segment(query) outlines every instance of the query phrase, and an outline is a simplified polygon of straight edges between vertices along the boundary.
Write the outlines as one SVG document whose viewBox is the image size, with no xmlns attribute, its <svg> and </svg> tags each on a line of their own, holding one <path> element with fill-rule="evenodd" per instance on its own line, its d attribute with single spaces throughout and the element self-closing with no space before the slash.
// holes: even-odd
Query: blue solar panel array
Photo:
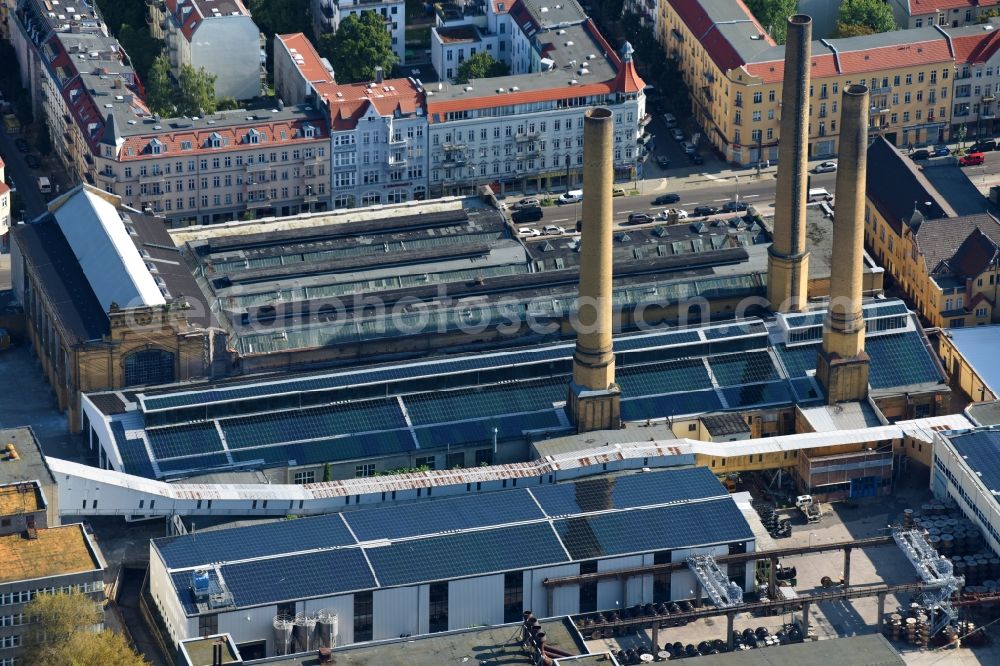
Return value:
<svg viewBox="0 0 1000 666">
<path fill-rule="evenodd" d="M 394 542 L 390 545 L 364 549 L 382 586 L 394 586 L 537 567 L 567 561 L 565 553 L 549 522 L 539 522 L 512 526 Z"/>
<path fill-rule="evenodd" d="M 921 335 L 915 331 L 905 333 L 868 337 L 865 342 L 865 348 L 871 359 L 869 375 L 869 383 L 875 389 L 904 386 L 923 383 L 937 383 L 943 380 L 942 372 L 928 350 Z"/>
<path fill-rule="evenodd" d="M 727 491 L 709 469 L 695 468 L 619 476 L 601 476 L 581 480 L 571 484 L 560 484 L 534 487 L 528 491 L 536 498 L 547 515 L 551 517 L 652 505 L 726 495 Z"/>
<path fill-rule="evenodd" d="M 716 500 L 694 503 L 568 518 L 555 521 L 556 530 L 574 560 L 587 560 L 612 556 L 730 542 L 751 540 L 753 536 L 748 524 L 735 503 L 727 497 Z"/>
<path fill-rule="evenodd" d="M 646 419 L 655 419 L 722 410 L 723 406 L 715 390 L 701 390 L 649 398 L 623 399 L 621 403 L 621 417 L 627 421 L 642 421 Z"/>
<path fill-rule="evenodd" d="M 544 515 L 526 490 L 508 490 L 510 491 L 436 500 L 417 504 L 353 511 L 344 514 L 354 533 L 360 541 L 370 541 L 380 539 L 397 539 L 438 532 L 445 532 L 542 519 Z"/>
<path fill-rule="evenodd" d="M 157 539 L 153 540 L 168 569 L 175 569 L 193 567 L 219 562 L 249 559 L 298 551 L 354 544 L 355 540 L 338 513 L 308 519 L 308 530 L 295 520 L 280 521 L 234 529 L 200 531 L 193 534 Z"/>
<path fill-rule="evenodd" d="M 361 550 L 357 548 L 346 548 L 307 553 L 281 558 L 257 560 L 222 566 L 221 572 L 237 606 L 265 605 L 281 601 L 321 596 L 329 596 L 354 591 L 376 588 L 376 582 Z"/>
<path fill-rule="evenodd" d="M 978 473 L 980 479 L 985 486 L 994 493 L 1000 493 L 1000 431 L 995 430 L 980 429 L 971 432 L 948 437 L 951 443 L 959 454 L 965 458 L 965 462 L 974 473 Z M 994 494 L 995 501 L 1000 501 L 1000 497 Z"/>
</svg>

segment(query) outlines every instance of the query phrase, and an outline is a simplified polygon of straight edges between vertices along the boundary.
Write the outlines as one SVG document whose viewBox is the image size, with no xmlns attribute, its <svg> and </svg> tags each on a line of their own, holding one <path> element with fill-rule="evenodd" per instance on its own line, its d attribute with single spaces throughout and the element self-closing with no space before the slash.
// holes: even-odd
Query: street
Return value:
<svg viewBox="0 0 1000 666">
<path fill-rule="evenodd" d="M 14 180 L 19 195 L 25 206 L 24 219 L 31 220 L 45 211 L 47 203 L 37 188 L 36 176 L 24 161 L 24 155 L 17 150 L 14 142 L 16 137 L 7 134 L 4 128 L 0 127 L 0 153 L 6 166 L 7 175 Z"/>
</svg>

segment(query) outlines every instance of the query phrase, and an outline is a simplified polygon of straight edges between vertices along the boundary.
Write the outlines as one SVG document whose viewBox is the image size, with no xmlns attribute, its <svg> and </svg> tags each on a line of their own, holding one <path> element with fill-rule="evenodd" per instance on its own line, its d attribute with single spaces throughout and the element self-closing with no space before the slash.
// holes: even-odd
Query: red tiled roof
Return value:
<svg viewBox="0 0 1000 666">
<path fill-rule="evenodd" d="M 300 63 L 293 56 L 293 61 L 298 69 L 308 81 L 313 82 L 327 81 L 331 82 L 335 79 L 326 68 L 310 40 L 302 33 L 278 35 L 277 39 L 281 41 L 289 51 L 293 49 L 302 58 Z"/>
<path fill-rule="evenodd" d="M 909 0 L 909 8 L 911 16 L 933 13 L 935 13 L 941 10 L 967 8 L 995 6 L 999 0 Z"/>
<path fill-rule="evenodd" d="M 248 123 L 244 125 L 171 132 L 158 132 L 143 136 L 133 136 L 125 139 L 120 155 L 120 161 L 131 161 L 151 158 L 186 156 L 244 149 L 258 150 L 269 147 L 296 145 L 330 138 L 322 122 L 310 123 L 305 119 L 268 122 L 262 122 L 258 124 Z M 153 137 L 166 145 L 167 152 L 152 156 L 147 150 Z M 255 144 L 243 141 L 250 129 L 254 129 L 266 137 L 266 141 Z M 205 145 L 214 133 L 228 140 L 228 144 L 218 148 L 206 148 Z M 312 124 L 316 132 L 312 138 L 306 138 L 300 130 L 307 124 Z M 182 150 L 182 141 L 190 141 L 192 148 L 188 150 Z M 285 130 L 287 138 L 281 139 L 280 131 Z M 127 154 L 130 147 L 133 155 Z"/>
<path fill-rule="evenodd" d="M 995 54 L 1000 46 L 1000 30 L 994 30 L 987 33 L 954 37 L 952 40 L 956 63 L 978 64 L 986 62 Z"/>
<path fill-rule="evenodd" d="M 646 84 L 637 73 L 633 62 L 630 60 L 624 63 L 619 70 L 614 82 L 614 88 L 619 91 L 629 93 L 634 93 L 642 90 Z"/>
<path fill-rule="evenodd" d="M 715 24 L 698 0 L 669 0 L 670 4 L 686 26 L 701 43 L 712 60 L 723 72 L 738 68 L 746 64 L 737 50 L 722 33 L 714 28 Z M 742 0 L 735 0 L 736 5 L 764 38 L 767 44 L 775 47 L 776 44 L 746 6 Z"/>
<path fill-rule="evenodd" d="M 424 92 L 409 79 L 387 79 L 378 84 L 374 83 L 338 84 L 330 82 L 314 84 L 317 93 L 329 104 L 331 121 L 334 130 L 346 130 L 355 127 L 358 119 L 366 112 L 370 105 L 382 116 L 392 116 L 397 110 L 403 115 L 413 114 L 423 104 Z"/>
<path fill-rule="evenodd" d="M 0 196 L 7 194 L 10 190 L 9 186 L 4 182 L 0 181 Z"/>
<path fill-rule="evenodd" d="M 427 110 L 430 122 L 436 122 L 435 116 L 457 111 L 484 109 L 494 107 L 550 101 L 571 97 L 582 97 L 607 94 L 615 91 L 614 80 L 583 85 L 555 87 L 535 90 L 506 93 L 501 96 L 492 94 L 482 96 L 438 101 L 433 98 L 427 99 Z"/>
<path fill-rule="evenodd" d="M 814 54 L 811 59 L 812 66 L 811 75 L 812 79 L 832 77 L 839 75 L 857 74 L 917 65 L 953 61 L 945 37 L 935 40 L 878 47 L 860 50 L 839 52 L 839 61 L 830 53 Z M 752 63 L 745 66 L 748 73 L 761 78 L 764 83 L 778 83 L 782 81 L 784 60 Z"/>
</svg>

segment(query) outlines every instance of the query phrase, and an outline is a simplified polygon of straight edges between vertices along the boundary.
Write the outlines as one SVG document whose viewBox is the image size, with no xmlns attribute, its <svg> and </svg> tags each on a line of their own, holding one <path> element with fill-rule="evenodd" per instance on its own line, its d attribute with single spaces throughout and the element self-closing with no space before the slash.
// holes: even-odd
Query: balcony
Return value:
<svg viewBox="0 0 1000 666">
<path fill-rule="evenodd" d="M 466 144 L 458 143 L 445 143 L 442 147 L 445 152 L 447 153 L 459 151 L 464 151 L 466 147 Z"/>
<path fill-rule="evenodd" d="M 399 139 L 393 138 L 389 140 L 389 145 L 405 145 L 409 139 L 403 137 L 397 138 Z"/>
<path fill-rule="evenodd" d="M 892 86 L 885 86 L 881 87 L 874 87 L 870 89 L 870 95 L 874 95 L 891 94 L 892 90 Z"/>
<path fill-rule="evenodd" d="M 246 166 L 246 173 L 250 174 L 257 173 L 262 173 L 267 172 L 272 167 L 267 163 L 247 163 Z"/>
<path fill-rule="evenodd" d="M 401 158 L 390 158 L 387 163 L 390 167 L 397 166 L 405 166 L 408 162 L 408 160 L 405 156 Z M 464 157 L 461 158 L 464 162 Z"/>
<path fill-rule="evenodd" d="M 515 141 L 520 143 L 523 142 L 535 141 L 539 139 L 541 135 L 539 132 L 527 132 L 523 133 L 519 133 L 515 134 Z"/>
<path fill-rule="evenodd" d="M 261 199 L 249 200 L 245 202 L 248 209 L 254 209 L 267 208 L 272 207 L 272 203 L 270 199 L 265 197 Z"/>
</svg>

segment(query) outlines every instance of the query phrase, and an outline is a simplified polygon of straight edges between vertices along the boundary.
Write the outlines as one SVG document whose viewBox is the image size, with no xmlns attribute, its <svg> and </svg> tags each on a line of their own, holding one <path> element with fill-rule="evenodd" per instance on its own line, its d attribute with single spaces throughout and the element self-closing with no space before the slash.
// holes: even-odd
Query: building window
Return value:
<svg viewBox="0 0 1000 666">
<path fill-rule="evenodd" d="M 357 478 L 362 478 L 367 477 L 374 476 L 375 472 L 375 463 L 367 463 L 367 464 L 356 465 L 355 476 Z"/>
<path fill-rule="evenodd" d="M 216 614 L 199 615 L 199 636 L 210 636 L 218 633 L 218 615 Z"/>
<path fill-rule="evenodd" d="M 465 453 L 460 451 L 455 453 L 448 453 L 446 456 L 446 468 L 449 469 L 463 468 L 465 465 Z"/>
<path fill-rule="evenodd" d="M 504 622 L 516 622 L 522 619 L 523 605 L 523 582 L 524 574 L 520 571 L 508 572 L 504 574 Z"/>
<path fill-rule="evenodd" d="M 168 383 L 174 381 L 174 354 L 165 350 L 155 349 L 146 349 L 127 355 L 124 360 L 124 386 L 158 384 Z"/>
<path fill-rule="evenodd" d="M 435 632 L 446 631 L 448 628 L 448 582 L 438 582 L 429 585 L 429 632 Z"/>
<path fill-rule="evenodd" d="M 985 308 L 977 308 L 976 310 L 976 314 L 977 318 L 985 318 L 987 315 L 987 309 Z"/>
<path fill-rule="evenodd" d="M 294 484 L 309 484 L 314 483 L 315 479 L 315 471 L 298 471 L 294 473 Z"/>
<path fill-rule="evenodd" d="M 425 467 L 430 470 L 434 470 L 436 467 L 436 461 L 435 456 L 428 456 L 424 457 L 419 457 L 415 459 L 415 466 L 418 468 L 423 468 Z"/>
<path fill-rule="evenodd" d="M 653 574 L 653 599 L 654 603 L 668 602 L 671 601 L 671 582 L 672 574 L 669 572 Z M 654 554 L 654 565 L 666 564 L 671 562 L 671 551 L 659 551 Z"/>
<path fill-rule="evenodd" d="M 359 592 L 354 594 L 354 642 L 369 641 L 373 639 L 373 595 L 372 591 Z"/>
<path fill-rule="evenodd" d="M 493 453 L 492 449 L 479 449 L 475 451 L 475 466 L 490 465 L 493 463 Z"/>
</svg>

